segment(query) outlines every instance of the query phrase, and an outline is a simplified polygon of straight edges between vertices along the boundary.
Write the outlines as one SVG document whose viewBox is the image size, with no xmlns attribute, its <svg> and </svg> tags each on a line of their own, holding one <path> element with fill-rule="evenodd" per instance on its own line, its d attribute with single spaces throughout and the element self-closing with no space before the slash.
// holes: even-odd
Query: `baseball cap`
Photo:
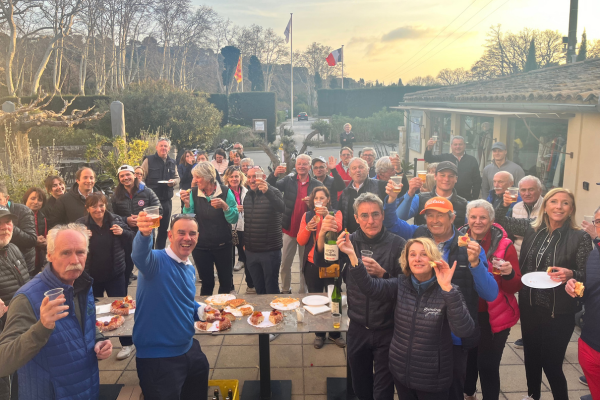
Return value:
<svg viewBox="0 0 600 400">
<path fill-rule="evenodd" d="M 507 150 L 506 145 L 504 143 L 500 142 L 495 142 L 492 146 L 491 150 L 498 149 L 503 150 Z"/>
<path fill-rule="evenodd" d="M 123 165 L 119 167 L 117 173 L 118 171 L 118 175 L 123 171 L 128 171 L 132 173 L 134 173 L 134 168 L 132 166 L 128 165 Z"/>
<path fill-rule="evenodd" d="M 447 199 L 443 197 L 434 197 L 426 202 L 423 209 L 420 213 L 422 215 L 428 210 L 435 210 L 444 213 L 446 213 L 450 211 L 454 211 L 452 203 Z"/>
<path fill-rule="evenodd" d="M 312 159 L 311 165 L 314 166 L 316 162 L 322 162 L 326 164 L 328 164 L 327 163 L 324 157 L 320 156 L 319 156 Z"/>
<path fill-rule="evenodd" d="M 11 213 L 9 209 L 5 206 L 0 205 L 0 218 L 4 217 L 5 216 L 10 216 L 13 222 L 16 222 L 18 218 L 17 216 Z"/>
<path fill-rule="evenodd" d="M 452 170 L 457 176 L 458 174 L 457 166 L 453 162 L 447 161 L 443 161 L 439 163 L 438 164 L 436 168 L 436 173 L 437 173 L 443 170 Z"/>
</svg>

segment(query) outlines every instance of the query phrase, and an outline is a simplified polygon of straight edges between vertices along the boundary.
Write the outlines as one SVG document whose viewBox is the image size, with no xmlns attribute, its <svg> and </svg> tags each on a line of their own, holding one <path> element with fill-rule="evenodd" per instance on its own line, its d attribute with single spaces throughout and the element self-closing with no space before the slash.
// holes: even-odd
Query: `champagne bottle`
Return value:
<svg viewBox="0 0 600 400">
<path fill-rule="evenodd" d="M 230 400 L 234 400 L 233 397 L 232 389 L 228 389 L 228 397 Z"/>
<path fill-rule="evenodd" d="M 339 250 L 337 244 L 337 232 L 328 231 L 325 235 L 325 239 L 324 256 L 326 263 L 330 265 L 339 264 Z M 335 215 L 333 211 L 330 211 L 328 214 L 334 217 Z"/>
<path fill-rule="evenodd" d="M 342 306 L 342 299 L 341 292 L 338 286 L 338 277 L 334 278 L 334 286 L 332 295 L 331 300 L 332 309 L 332 313 L 336 313 L 341 314 Z"/>
<path fill-rule="evenodd" d="M 213 400 L 219 400 L 219 390 L 217 389 L 214 390 Z"/>
</svg>

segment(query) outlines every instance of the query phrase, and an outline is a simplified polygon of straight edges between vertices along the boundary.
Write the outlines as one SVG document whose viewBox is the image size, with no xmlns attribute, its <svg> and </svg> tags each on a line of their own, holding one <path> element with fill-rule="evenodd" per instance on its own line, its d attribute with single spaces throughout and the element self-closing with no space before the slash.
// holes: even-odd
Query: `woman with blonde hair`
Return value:
<svg viewBox="0 0 600 400">
<path fill-rule="evenodd" d="M 447 399 L 453 378 L 453 345 L 451 332 L 460 337 L 470 336 L 476 325 L 470 315 L 463 297 L 457 286 L 450 283 L 456 267 L 456 261 L 452 268 L 442 259 L 442 255 L 433 241 L 425 237 L 410 239 L 406 244 L 400 258 L 403 274 L 395 278 L 377 279 L 370 276 L 363 265 L 363 261 L 356 256 L 354 249 L 346 233 L 342 233 L 337 240 L 339 249 L 348 255 L 352 266 L 349 272 L 365 296 L 381 301 L 396 301 L 394 316 L 394 329 L 389 351 L 389 365 L 395 384 L 399 399 L 417 399 L 438 400 Z"/>
<path fill-rule="evenodd" d="M 566 379 L 562 369 L 563 360 L 575 325 L 575 313 L 580 310 L 580 303 L 565 292 L 564 285 L 571 277 L 581 282 L 585 281 L 585 265 L 592 246 L 592 240 L 588 233 L 580 229 L 575 222 L 576 207 L 574 195 L 570 190 L 562 188 L 554 188 L 546 194 L 535 219 L 521 219 L 505 217 L 512 200 L 507 190 L 502 203 L 496 211 L 496 222 L 502 226 L 509 235 L 518 235 L 524 237 L 520 252 L 519 263 L 523 275 L 537 271 L 546 272 L 553 281 L 560 283 L 556 288 L 540 289 L 524 286 L 519 293 L 519 306 L 521 314 L 521 325 L 528 392 L 528 396 L 535 400 L 539 400 L 541 392 L 542 370 L 546 374 L 554 399 L 568 399 L 569 395 Z"/>
</svg>

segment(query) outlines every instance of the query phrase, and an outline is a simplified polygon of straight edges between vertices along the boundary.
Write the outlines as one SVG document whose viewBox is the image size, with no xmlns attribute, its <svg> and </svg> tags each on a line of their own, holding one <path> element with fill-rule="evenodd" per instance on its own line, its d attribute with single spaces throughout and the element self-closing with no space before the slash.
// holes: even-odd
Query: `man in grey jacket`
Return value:
<svg viewBox="0 0 600 400">
<path fill-rule="evenodd" d="M 507 149 L 505 144 L 501 142 L 497 142 L 492 145 L 492 153 L 493 161 L 484 168 L 482 176 L 482 198 L 486 198 L 489 192 L 493 187 L 493 180 L 496 173 L 501 171 L 505 171 L 511 173 L 514 179 L 514 184 L 518 184 L 519 182 L 525 175 L 524 171 L 521 166 L 507 159 Z"/>
</svg>

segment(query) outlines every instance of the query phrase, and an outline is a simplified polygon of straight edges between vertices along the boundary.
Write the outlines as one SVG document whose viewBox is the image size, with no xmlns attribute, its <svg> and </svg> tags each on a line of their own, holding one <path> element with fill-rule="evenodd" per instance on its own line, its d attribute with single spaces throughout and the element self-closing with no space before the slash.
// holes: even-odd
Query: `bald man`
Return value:
<svg viewBox="0 0 600 400">
<path fill-rule="evenodd" d="M 514 186 L 514 179 L 513 175 L 509 172 L 505 171 L 500 171 L 495 174 L 493 178 L 493 189 L 490 190 L 488 194 L 487 201 L 491 203 L 495 209 L 501 204 L 503 203 L 503 195 L 507 189 Z M 513 208 L 516 203 L 512 203 L 510 206 L 506 216 L 511 217 Z M 517 202 L 523 201 L 519 194 Z"/>
</svg>

